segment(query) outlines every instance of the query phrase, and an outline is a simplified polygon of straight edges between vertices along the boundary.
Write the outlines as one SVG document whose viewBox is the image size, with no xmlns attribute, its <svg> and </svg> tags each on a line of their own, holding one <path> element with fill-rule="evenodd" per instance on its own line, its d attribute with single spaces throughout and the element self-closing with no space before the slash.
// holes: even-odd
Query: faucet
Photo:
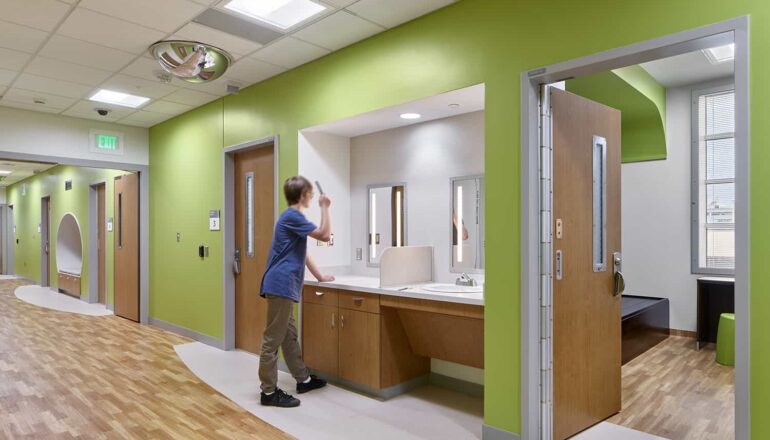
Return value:
<svg viewBox="0 0 770 440">
<path fill-rule="evenodd" d="M 460 277 L 457 278 L 455 284 L 459 286 L 477 286 L 477 281 L 466 273 L 462 273 Z"/>
</svg>

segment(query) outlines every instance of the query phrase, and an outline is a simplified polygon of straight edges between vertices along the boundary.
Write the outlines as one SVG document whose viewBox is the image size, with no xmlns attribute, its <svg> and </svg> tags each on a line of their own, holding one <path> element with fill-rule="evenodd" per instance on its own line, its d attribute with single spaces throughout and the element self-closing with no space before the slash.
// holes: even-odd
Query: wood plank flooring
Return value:
<svg viewBox="0 0 770 440">
<path fill-rule="evenodd" d="M 671 439 L 728 440 L 734 438 L 734 368 L 716 364 L 713 345 L 696 352 L 694 338 L 671 336 L 665 341 L 622 367 L 622 412 L 606 421 L 651 434 Z"/>
<path fill-rule="evenodd" d="M 151 326 L 143 326 L 115 316 L 93 317 L 54 311 L 27 304 L 13 297 L 14 288 L 28 283 L 18 280 L 0 280 L 0 439 L 228 439 L 286 439 L 292 437 L 251 415 L 196 378 L 177 357 L 172 346 L 190 340 Z"/>
</svg>

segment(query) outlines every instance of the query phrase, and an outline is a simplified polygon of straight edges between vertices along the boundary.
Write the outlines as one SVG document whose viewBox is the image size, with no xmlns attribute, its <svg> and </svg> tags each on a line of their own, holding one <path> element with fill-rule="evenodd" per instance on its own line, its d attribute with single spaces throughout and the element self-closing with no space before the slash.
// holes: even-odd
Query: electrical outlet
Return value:
<svg viewBox="0 0 770 440">
<path fill-rule="evenodd" d="M 356 248 L 356 259 L 357 261 L 361 261 L 362 259 L 362 248 Z"/>
<path fill-rule="evenodd" d="M 316 240 L 316 243 L 318 247 L 324 246 L 324 243 L 322 241 L 318 240 Z"/>
<path fill-rule="evenodd" d="M 177 232 L 176 235 L 176 241 L 179 242 L 181 241 L 181 233 Z"/>
</svg>

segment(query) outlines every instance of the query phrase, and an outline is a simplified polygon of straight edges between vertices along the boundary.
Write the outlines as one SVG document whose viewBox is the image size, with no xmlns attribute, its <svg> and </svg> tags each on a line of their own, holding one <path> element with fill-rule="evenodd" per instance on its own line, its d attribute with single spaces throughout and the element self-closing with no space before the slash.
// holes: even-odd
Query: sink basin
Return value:
<svg viewBox="0 0 770 440">
<path fill-rule="evenodd" d="M 430 285 L 421 286 L 422 289 L 429 291 L 447 293 L 483 293 L 483 286 L 460 286 L 453 284 L 428 284 Z"/>
</svg>

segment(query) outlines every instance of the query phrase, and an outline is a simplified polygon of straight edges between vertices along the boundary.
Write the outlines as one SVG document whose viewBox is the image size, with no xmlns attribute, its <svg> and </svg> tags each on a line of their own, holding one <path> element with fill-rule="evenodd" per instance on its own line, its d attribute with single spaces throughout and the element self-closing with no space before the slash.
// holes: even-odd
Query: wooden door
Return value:
<svg viewBox="0 0 770 440">
<path fill-rule="evenodd" d="M 305 302 L 302 311 L 302 328 L 303 360 L 309 368 L 328 374 L 336 376 L 338 372 L 339 338 L 338 333 L 339 316 L 338 308 Z"/>
<path fill-rule="evenodd" d="M 340 309 L 339 336 L 339 376 L 344 379 L 374 388 L 380 388 L 380 367 L 380 326 L 379 315 L 358 311 Z"/>
<path fill-rule="evenodd" d="M 551 88 L 552 141 L 553 145 L 553 238 L 554 260 L 553 317 L 554 439 L 565 439 L 621 411 L 621 297 L 614 295 L 613 253 L 620 251 L 620 165 L 621 115 L 619 111 L 567 92 Z"/>
<path fill-rule="evenodd" d="M 114 224 L 114 311 L 116 315 L 138 322 L 139 318 L 139 178 L 137 173 L 115 177 L 114 198 Z"/>
<path fill-rule="evenodd" d="M 259 296 L 259 289 L 266 265 L 272 239 L 274 223 L 274 155 L 272 145 L 236 154 L 234 159 L 235 235 L 236 252 L 240 261 L 240 272 L 235 279 L 235 330 L 235 347 L 257 354 L 260 352 L 266 319 L 266 301 Z"/>
<path fill-rule="evenodd" d="M 50 197 L 43 197 L 41 200 L 41 220 L 40 224 L 41 240 L 41 245 L 42 249 L 41 256 L 41 286 L 50 286 L 50 261 L 51 263 L 50 254 Z"/>
<path fill-rule="evenodd" d="M 98 285 L 98 303 L 102 304 L 106 304 L 106 290 L 105 257 L 106 253 L 105 228 L 106 215 L 105 200 L 105 184 L 96 185 L 97 207 L 97 231 Z"/>
</svg>

